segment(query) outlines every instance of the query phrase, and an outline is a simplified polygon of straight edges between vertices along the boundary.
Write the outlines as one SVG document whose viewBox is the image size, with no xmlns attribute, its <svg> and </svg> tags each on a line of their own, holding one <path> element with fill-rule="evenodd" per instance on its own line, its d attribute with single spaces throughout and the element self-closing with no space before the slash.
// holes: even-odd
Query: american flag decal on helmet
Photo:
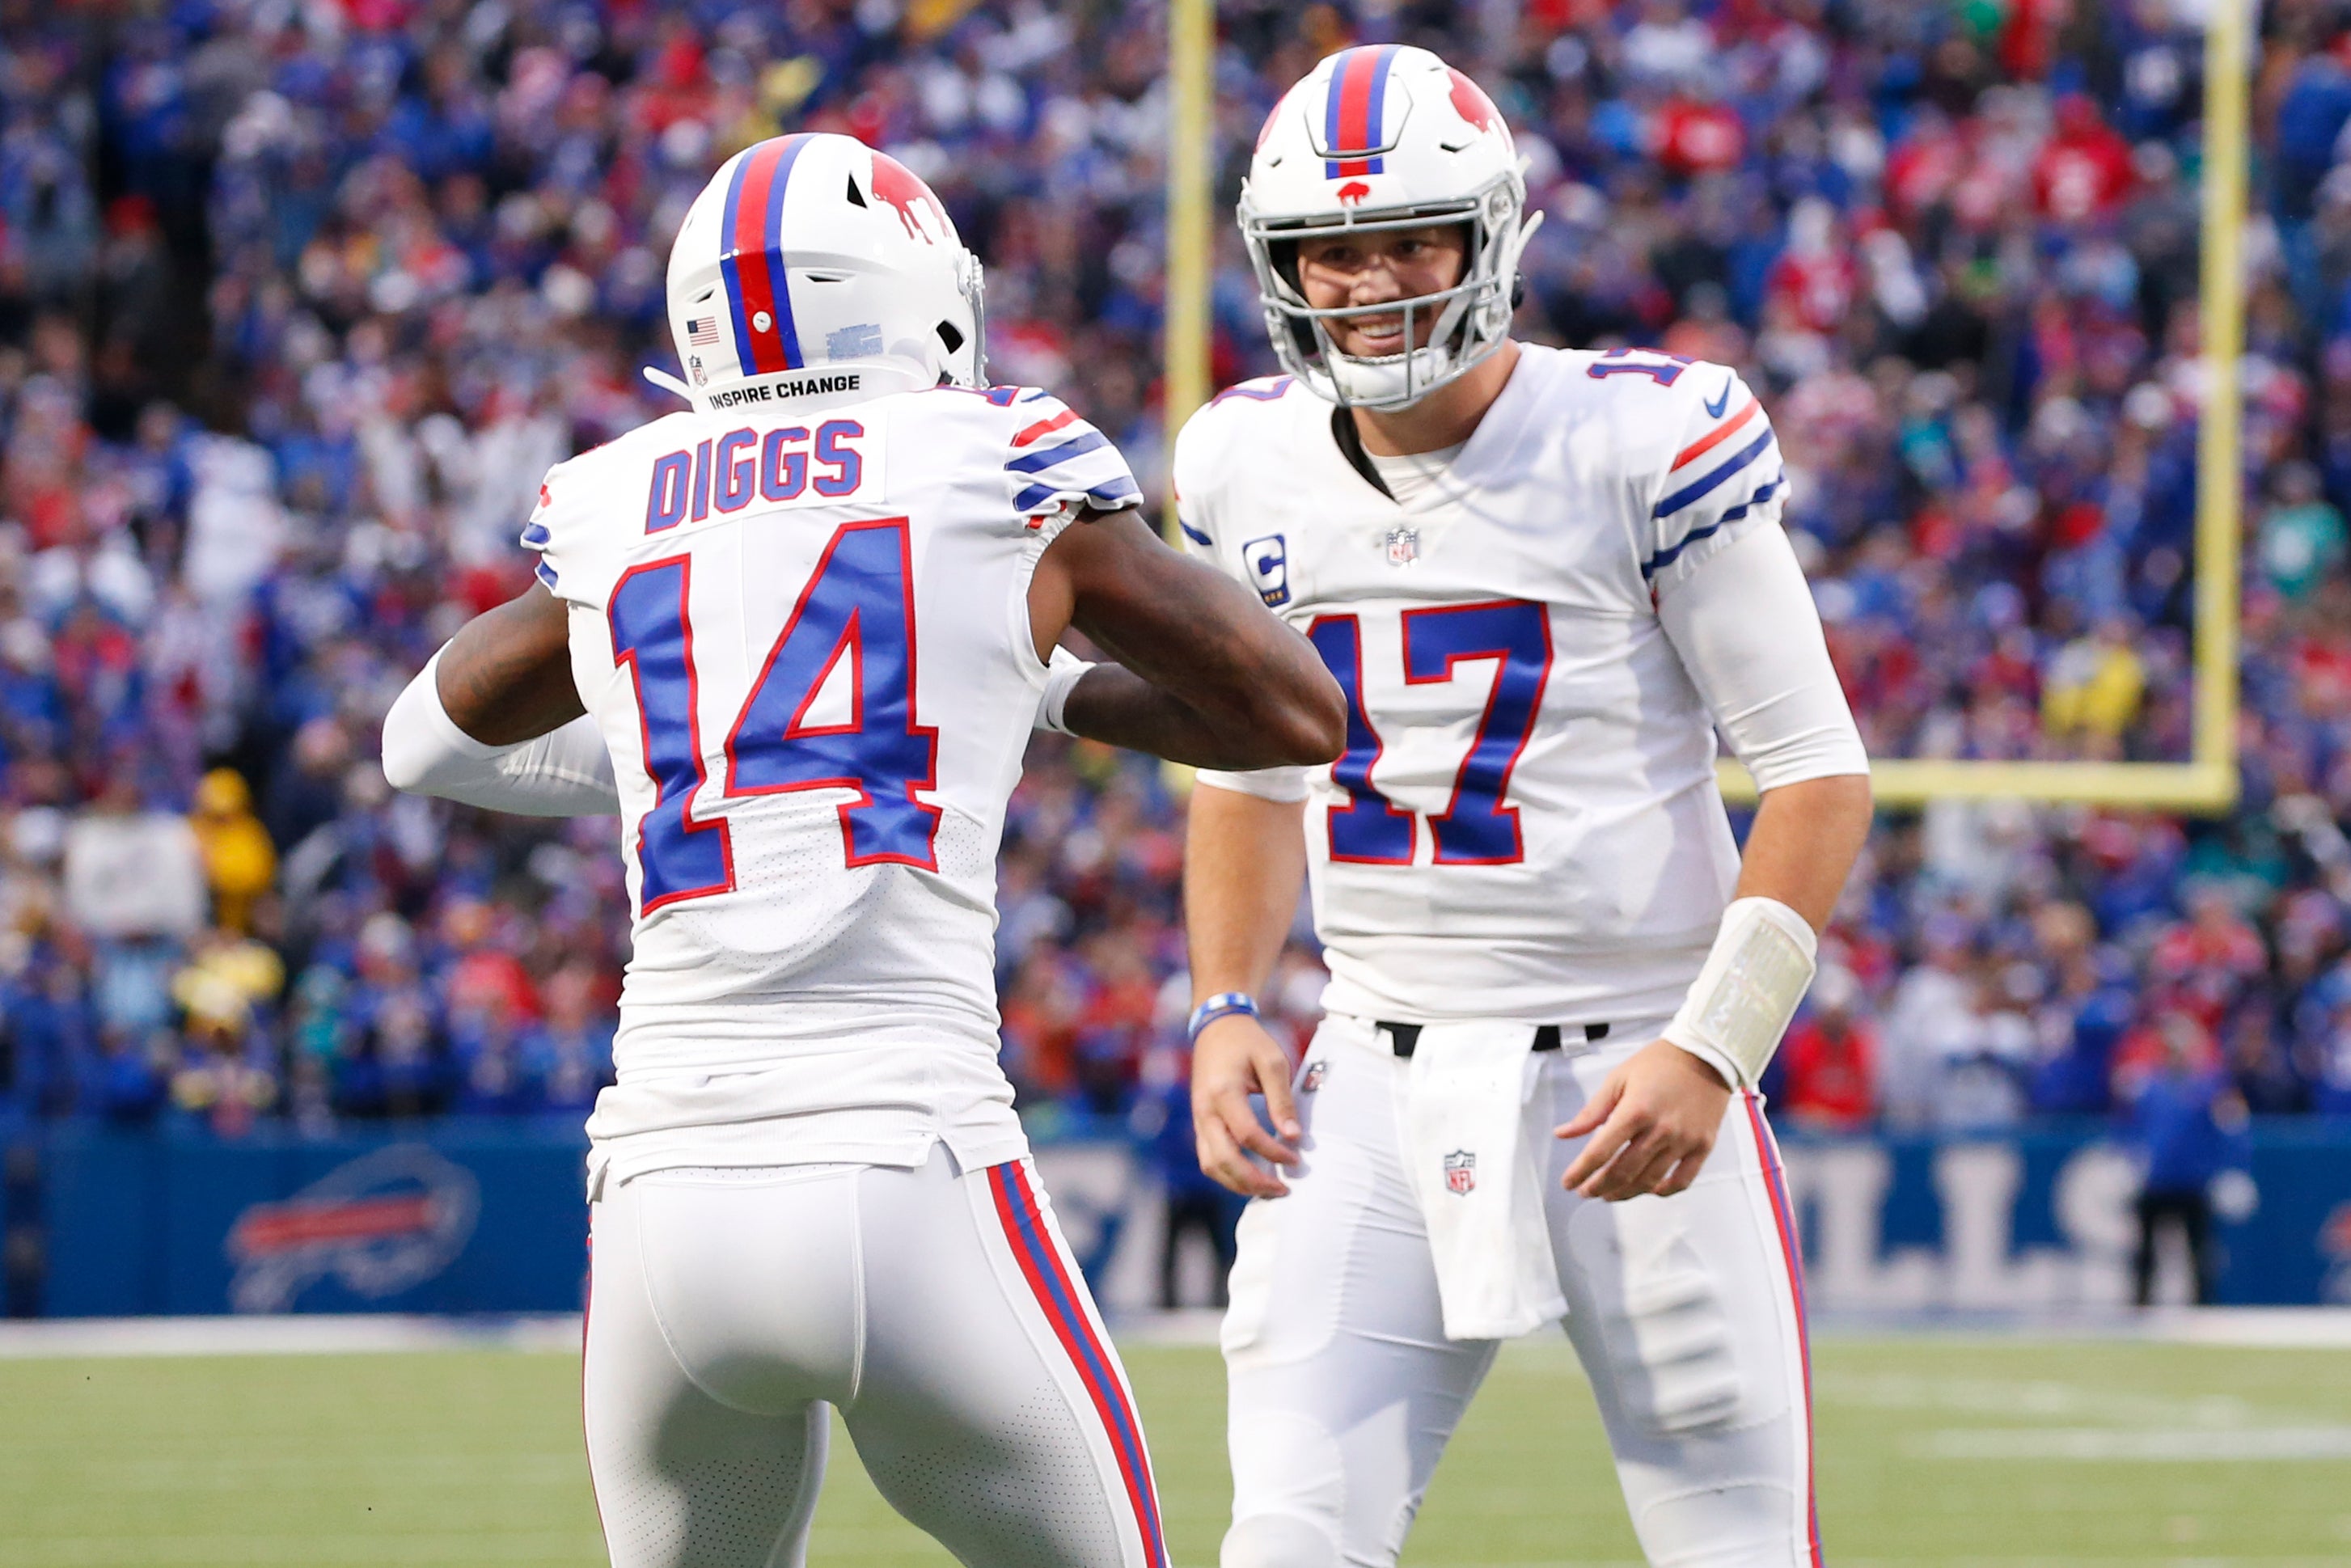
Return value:
<svg viewBox="0 0 2351 1568">
<path fill-rule="evenodd" d="M 719 340 L 719 326 L 717 317 L 689 319 L 686 324 L 688 343 L 699 346 L 716 346 Z"/>
</svg>

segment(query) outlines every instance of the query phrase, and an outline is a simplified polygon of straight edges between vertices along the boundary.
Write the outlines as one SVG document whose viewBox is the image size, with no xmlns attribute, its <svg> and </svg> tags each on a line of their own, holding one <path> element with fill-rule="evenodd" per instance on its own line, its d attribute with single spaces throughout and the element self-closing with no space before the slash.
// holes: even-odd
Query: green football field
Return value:
<svg viewBox="0 0 2351 1568">
<path fill-rule="evenodd" d="M 202 1564 L 601 1564 L 601 1558 L 577 1427 L 577 1362 L 559 1354 L 482 1351 L 407 1354 L 0 1361 L 0 1568 Z M 2351 1352 L 1949 1338 L 1830 1339 L 1816 1346 L 1822 1513 L 1831 1560 L 1843 1563 L 2351 1563 Z M 1519 1565 L 1637 1562 L 1585 1387 L 1562 1343 L 1517 1345 L 1506 1354 L 1451 1449 L 1405 1558 L 1416 1565 Z M 1175 1563 L 1186 1568 L 1212 1564 L 1225 1510 L 1219 1370 L 1210 1349 L 1142 1346 L 1127 1356 L 1155 1449 Z M 841 1440 L 810 1552 L 819 1568 L 946 1564 L 946 1556 L 891 1514 L 863 1478 Z"/>
</svg>

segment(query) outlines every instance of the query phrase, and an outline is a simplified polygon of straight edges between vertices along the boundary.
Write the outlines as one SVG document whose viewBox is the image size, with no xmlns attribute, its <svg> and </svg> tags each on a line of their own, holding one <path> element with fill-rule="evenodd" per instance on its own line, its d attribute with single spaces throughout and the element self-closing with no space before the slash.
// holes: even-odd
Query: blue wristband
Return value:
<svg viewBox="0 0 2351 1568">
<path fill-rule="evenodd" d="M 1238 992 L 1226 992 L 1210 996 L 1200 1002 L 1191 1012 L 1187 1025 L 1187 1040 L 1195 1040 L 1206 1026 L 1218 1019 L 1234 1014 L 1246 1014 L 1254 1018 L 1259 1016 L 1258 1004 L 1252 996 Z"/>
</svg>

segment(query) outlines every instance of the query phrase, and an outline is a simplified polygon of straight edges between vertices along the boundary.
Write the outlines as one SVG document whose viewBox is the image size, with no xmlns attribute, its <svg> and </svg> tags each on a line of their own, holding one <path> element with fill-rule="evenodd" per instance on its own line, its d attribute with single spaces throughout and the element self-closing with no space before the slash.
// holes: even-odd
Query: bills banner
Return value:
<svg viewBox="0 0 2351 1568">
<path fill-rule="evenodd" d="M 578 1311 L 585 1276 L 584 1141 L 574 1127 L 450 1123 L 319 1140 L 270 1133 L 227 1144 L 200 1133 L 50 1129 L 12 1143 L 12 1166 L 34 1169 L 36 1248 L 11 1245 L 10 1259 L 35 1260 L 38 1278 L 9 1296 L 56 1316 L 298 1312 L 511 1312 Z M 1834 1313 L 2058 1312 L 2114 1307 L 2129 1298 L 2138 1166 L 2130 1153 L 2096 1124 L 1997 1136 L 1786 1137 L 1784 1150 L 1815 1310 Z M 2263 1124 L 2254 1134 L 2252 1211 L 2220 1227 L 2221 1301 L 2236 1304 L 2351 1304 L 2351 1123 Z M 1165 1229 L 1164 1196 L 1146 1159 L 1120 1139 L 1080 1137 L 1040 1146 L 1037 1163 L 1065 1233 L 1108 1311 L 1155 1306 Z M 2161 1275 L 2174 1294 L 2184 1287 L 2185 1268 L 2170 1258 Z"/>
</svg>

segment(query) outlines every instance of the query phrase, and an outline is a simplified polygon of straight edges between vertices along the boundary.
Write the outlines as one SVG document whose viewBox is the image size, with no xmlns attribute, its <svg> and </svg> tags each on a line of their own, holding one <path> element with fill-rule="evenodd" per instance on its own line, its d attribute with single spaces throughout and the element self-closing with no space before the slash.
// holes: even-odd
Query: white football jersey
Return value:
<svg viewBox="0 0 2351 1568">
<path fill-rule="evenodd" d="M 862 400 L 834 391 L 815 407 L 743 407 L 664 417 L 550 471 L 524 537 L 548 588 L 569 605 L 573 677 L 614 758 L 634 924 L 615 1051 L 619 1082 L 602 1094 L 589 1132 L 627 1174 L 660 1164 L 845 1160 L 919 1163 L 938 1136 L 969 1166 L 1009 1157 L 1024 1148 L 999 1067 L 994 985 L 995 857 L 1045 676 L 1028 622 L 1026 591 L 1038 556 L 1077 505 L 1115 509 L 1139 497 L 1125 464 L 1107 440 L 1041 391 L 941 388 Z"/>
<path fill-rule="evenodd" d="M 1786 479 L 1768 416 L 1733 371 L 1649 351 L 1569 352 L 1524 344 L 1509 383 L 1449 466 L 1401 506 L 1362 476 L 1333 438 L 1332 408 L 1286 376 L 1233 387 L 1189 421 L 1176 445 L 1175 478 L 1187 544 L 1249 587 L 1312 642 L 1350 696 L 1349 747 L 1334 764 L 1293 774 L 1205 775 L 1208 782 L 1275 798 L 1308 798 L 1305 826 L 1317 925 L 1332 977 L 1323 1001 L 1331 1012 L 1408 1021 L 1493 1019 L 1585 1024 L 1671 1014 L 1703 962 L 1737 877 L 1739 860 L 1716 782 L 1714 724 L 1656 614 L 1656 595 L 1700 560 L 1756 528 L 1777 526 Z"/>
</svg>

